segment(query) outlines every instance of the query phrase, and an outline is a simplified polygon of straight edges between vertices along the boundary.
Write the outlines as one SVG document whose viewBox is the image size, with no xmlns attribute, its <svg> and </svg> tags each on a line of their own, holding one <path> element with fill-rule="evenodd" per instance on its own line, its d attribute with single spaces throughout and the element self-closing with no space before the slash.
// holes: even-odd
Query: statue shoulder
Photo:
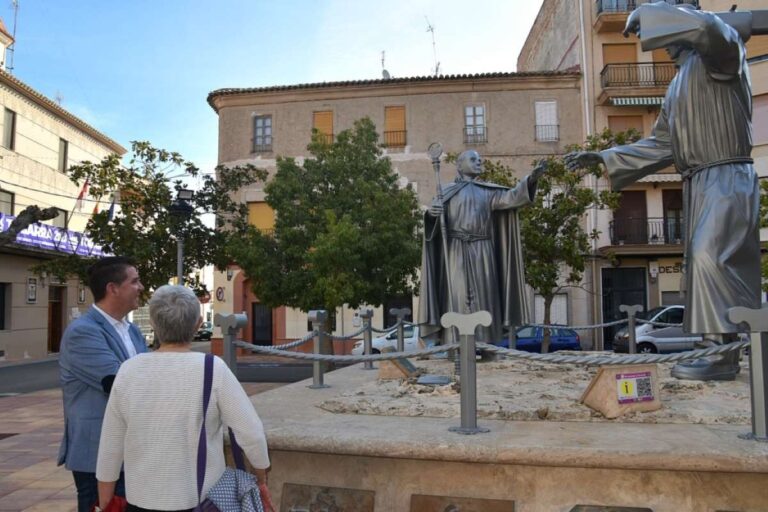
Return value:
<svg viewBox="0 0 768 512">
<path fill-rule="evenodd" d="M 474 183 L 479 186 L 481 186 L 487 188 L 498 189 L 509 190 L 509 187 L 490 182 L 488 182 L 476 180 Z"/>
</svg>

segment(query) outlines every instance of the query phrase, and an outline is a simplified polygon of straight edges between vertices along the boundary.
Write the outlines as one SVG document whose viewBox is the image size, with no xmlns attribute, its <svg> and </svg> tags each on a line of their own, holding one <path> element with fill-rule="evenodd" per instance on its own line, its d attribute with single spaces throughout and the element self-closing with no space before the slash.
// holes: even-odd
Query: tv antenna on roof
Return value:
<svg viewBox="0 0 768 512">
<path fill-rule="evenodd" d="M 425 14 L 425 18 L 427 22 L 427 32 L 431 33 L 432 42 L 433 50 L 433 54 L 435 66 L 433 72 L 434 76 L 438 76 L 440 72 L 440 63 L 437 59 L 435 38 L 434 33 L 435 30 L 433 25 L 429 21 L 429 20 Z"/>
<path fill-rule="evenodd" d="M 385 69 L 385 52 L 383 49 L 381 53 L 382 74 L 382 79 L 390 79 L 391 77 L 390 73 Z"/>
<path fill-rule="evenodd" d="M 13 9 L 14 13 L 13 25 L 12 30 L 12 40 L 11 44 L 7 47 L 8 62 L 6 64 L 6 70 L 10 73 L 12 73 L 14 66 L 13 67 L 16 39 L 16 35 L 17 21 L 19 6 L 19 0 L 11 0 L 11 5 Z"/>
</svg>

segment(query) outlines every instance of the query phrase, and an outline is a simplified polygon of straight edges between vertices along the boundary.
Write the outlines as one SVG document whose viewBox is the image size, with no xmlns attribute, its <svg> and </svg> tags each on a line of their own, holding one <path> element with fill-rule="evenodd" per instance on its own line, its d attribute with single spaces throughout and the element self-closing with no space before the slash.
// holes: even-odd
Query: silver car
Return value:
<svg viewBox="0 0 768 512">
<path fill-rule="evenodd" d="M 697 334 L 684 333 L 681 327 L 665 327 L 655 329 L 638 336 L 636 340 L 637 344 L 637 353 L 664 353 L 686 351 L 694 349 L 696 343 L 702 341 L 702 336 Z M 622 337 L 614 339 L 613 347 L 615 352 L 628 352 L 628 334 Z"/>
<path fill-rule="evenodd" d="M 655 326 L 649 323 L 638 324 L 636 331 L 637 353 L 661 353 L 685 351 L 695 349 L 694 345 L 702 340 L 702 335 L 684 333 L 681 326 L 666 327 L 662 326 Z M 675 324 L 682 323 L 685 308 L 681 305 L 673 305 L 655 308 L 649 311 L 645 315 L 637 317 L 660 323 Z M 629 339 L 627 327 L 621 329 L 616 333 L 613 343 L 614 352 L 628 352 L 629 344 Z"/>
</svg>

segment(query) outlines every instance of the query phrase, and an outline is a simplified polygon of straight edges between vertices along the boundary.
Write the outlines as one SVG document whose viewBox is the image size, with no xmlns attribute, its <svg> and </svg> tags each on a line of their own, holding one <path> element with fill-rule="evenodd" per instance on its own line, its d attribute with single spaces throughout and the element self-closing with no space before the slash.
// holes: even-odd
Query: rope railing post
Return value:
<svg viewBox="0 0 768 512">
<path fill-rule="evenodd" d="M 477 422 L 477 386 L 476 363 L 475 330 L 478 325 L 487 326 L 491 325 L 491 314 L 485 310 L 469 314 L 462 314 L 451 312 L 444 314 L 441 318 L 441 325 L 447 329 L 457 327 L 460 337 L 460 356 L 461 360 L 460 377 L 460 392 L 461 426 L 448 428 L 451 431 L 466 435 L 489 432 L 489 429 L 478 427 Z"/>
<path fill-rule="evenodd" d="M 236 348 L 234 344 L 236 337 L 238 331 L 247 325 L 247 314 L 245 312 L 238 314 L 232 314 L 228 315 L 216 314 L 214 318 L 214 324 L 222 329 L 223 346 L 223 359 L 234 375 L 237 375 Z"/>
<path fill-rule="evenodd" d="M 751 309 L 743 307 L 733 307 L 728 312 L 729 321 L 738 324 L 742 322 L 748 324 L 751 332 L 750 354 L 749 358 L 752 419 L 752 432 L 740 437 L 768 442 L 768 376 L 766 372 L 768 372 L 768 305 L 763 305 L 762 309 Z"/>
<path fill-rule="evenodd" d="M 364 338 L 364 355 L 372 355 L 372 324 L 373 310 L 368 308 L 361 308 L 359 311 L 358 316 L 362 319 L 364 328 L 363 334 Z M 374 370 L 373 361 L 365 361 L 363 367 L 366 370 Z"/>
<path fill-rule="evenodd" d="M 410 308 L 391 308 L 389 312 L 397 318 L 397 352 L 405 352 L 404 339 L 404 323 L 405 317 L 411 314 Z"/>
<path fill-rule="evenodd" d="M 314 354 L 320 354 L 323 341 L 324 334 L 323 330 L 328 317 L 327 311 L 323 310 L 311 310 L 307 316 L 312 324 L 314 335 Z M 318 360 L 313 362 L 313 384 L 308 387 L 314 389 L 326 388 L 328 386 L 324 384 L 324 363 Z"/>
<path fill-rule="evenodd" d="M 620 305 L 619 310 L 623 313 L 627 313 L 628 319 L 628 350 L 629 354 L 637 354 L 636 329 L 636 314 L 643 311 L 644 309 L 642 305 Z"/>
</svg>

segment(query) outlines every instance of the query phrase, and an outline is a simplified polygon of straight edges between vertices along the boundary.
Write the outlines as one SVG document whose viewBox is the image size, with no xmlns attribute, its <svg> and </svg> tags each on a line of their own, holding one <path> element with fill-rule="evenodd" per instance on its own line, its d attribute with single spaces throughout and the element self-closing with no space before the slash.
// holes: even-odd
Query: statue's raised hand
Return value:
<svg viewBox="0 0 768 512">
<path fill-rule="evenodd" d="M 638 8 L 632 11 L 627 20 L 624 30 L 622 32 L 625 38 L 629 37 L 630 34 L 635 34 L 640 38 L 640 15 L 641 9 Z"/>
<path fill-rule="evenodd" d="M 564 162 L 569 171 L 575 171 L 579 169 L 596 165 L 604 162 L 602 156 L 597 152 L 572 152 L 564 156 Z"/>
<path fill-rule="evenodd" d="M 543 159 L 538 161 L 537 161 L 535 166 L 529 177 L 530 180 L 536 181 L 547 171 L 548 167 L 548 159 Z"/>
</svg>

